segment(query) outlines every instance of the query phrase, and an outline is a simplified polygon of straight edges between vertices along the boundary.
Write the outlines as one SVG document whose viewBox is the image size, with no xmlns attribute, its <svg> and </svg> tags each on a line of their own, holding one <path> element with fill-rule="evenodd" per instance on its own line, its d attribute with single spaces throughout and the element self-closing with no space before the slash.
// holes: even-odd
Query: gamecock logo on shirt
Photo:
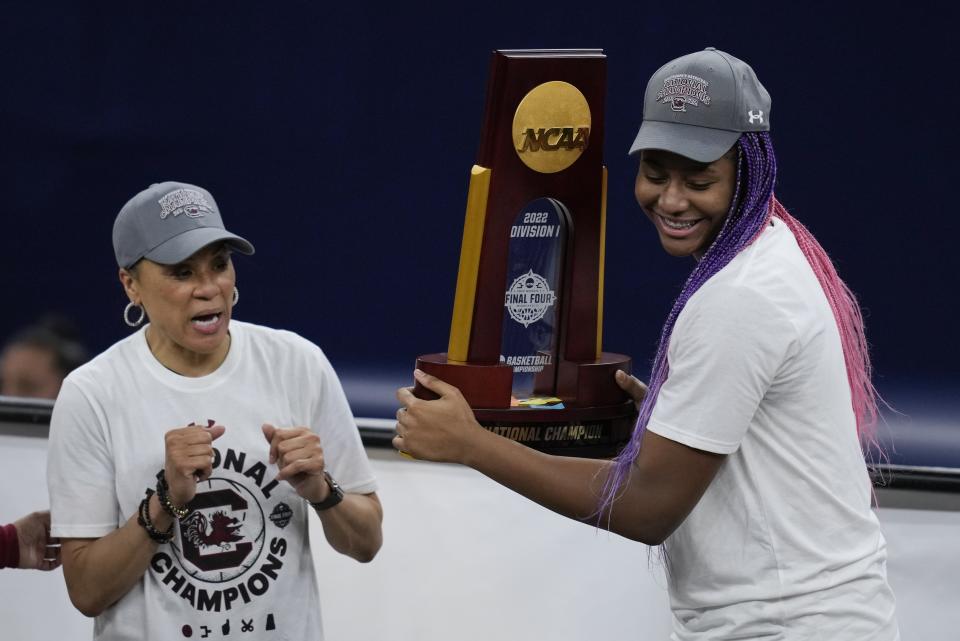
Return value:
<svg viewBox="0 0 960 641">
<path fill-rule="evenodd" d="M 195 578 L 210 582 L 228 581 L 242 574 L 254 564 L 263 549 L 265 519 L 261 508 L 251 492 L 238 482 L 223 478 L 213 477 L 199 484 L 197 493 L 188 506 L 192 512 L 179 523 L 182 563 L 186 572 Z"/>
</svg>

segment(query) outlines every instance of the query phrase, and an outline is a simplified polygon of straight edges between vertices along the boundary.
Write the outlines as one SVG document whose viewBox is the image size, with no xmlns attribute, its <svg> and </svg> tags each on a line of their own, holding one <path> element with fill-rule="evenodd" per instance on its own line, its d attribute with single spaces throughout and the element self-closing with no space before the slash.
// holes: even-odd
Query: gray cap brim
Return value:
<svg viewBox="0 0 960 641">
<path fill-rule="evenodd" d="M 173 237 L 146 253 L 143 257 L 157 263 L 167 265 L 179 263 L 185 260 L 201 249 L 213 243 L 225 241 L 234 249 L 246 255 L 252 255 L 255 251 L 253 245 L 245 239 L 218 227 L 201 227 L 192 229 Z"/>
<path fill-rule="evenodd" d="M 741 135 L 741 132 L 716 129 L 680 123 L 646 120 L 642 124 L 629 153 L 633 155 L 647 149 L 665 150 L 699 162 L 709 163 L 718 159 L 731 149 Z"/>
</svg>

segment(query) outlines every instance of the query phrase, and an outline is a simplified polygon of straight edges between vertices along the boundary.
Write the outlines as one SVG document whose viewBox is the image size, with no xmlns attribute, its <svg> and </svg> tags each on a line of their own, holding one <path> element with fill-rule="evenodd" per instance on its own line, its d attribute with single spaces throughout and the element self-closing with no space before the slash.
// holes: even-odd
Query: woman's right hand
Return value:
<svg viewBox="0 0 960 641">
<path fill-rule="evenodd" d="M 212 474 L 212 468 L 214 452 L 212 443 L 225 432 L 225 426 L 213 425 L 209 427 L 203 427 L 192 424 L 189 426 L 168 431 L 165 436 L 166 453 L 165 458 L 165 475 L 169 489 L 169 497 L 172 503 L 179 507 L 185 506 L 195 497 L 197 483 L 206 479 Z"/>
<path fill-rule="evenodd" d="M 477 422 L 472 410 L 458 388 L 418 369 L 414 373 L 415 380 L 439 397 L 434 400 L 426 400 L 415 397 L 410 386 L 398 390 L 396 396 L 402 407 L 397 413 L 396 437 L 392 440 L 394 447 L 402 453 L 423 460 L 469 464 L 466 457 L 473 450 L 470 439 L 478 433 L 486 433 Z"/>
</svg>

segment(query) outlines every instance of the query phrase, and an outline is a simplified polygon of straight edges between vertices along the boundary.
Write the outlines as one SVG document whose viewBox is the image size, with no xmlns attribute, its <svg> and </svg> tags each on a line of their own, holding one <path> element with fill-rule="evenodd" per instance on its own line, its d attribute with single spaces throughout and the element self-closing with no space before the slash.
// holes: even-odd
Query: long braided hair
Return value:
<svg viewBox="0 0 960 641">
<path fill-rule="evenodd" d="M 598 518 L 607 517 L 639 454 L 643 436 L 661 388 L 669 373 L 667 351 L 677 318 L 695 292 L 757 238 L 773 215 L 781 219 L 790 228 L 822 287 L 838 325 L 852 397 L 852 403 L 862 447 L 876 446 L 877 394 L 871 382 L 871 368 L 860 308 L 854 295 L 840 278 L 826 253 L 809 231 L 791 216 L 776 199 L 773 192 L 776 175 L 776 160 L 769 132 L 749 132 L 741 135 L 736 145 L 737 151 L 736 185 L 730 208 L 719 233 L 686 281 L 663 326 L 648 385 L 648 391 L 640 407 L 636 426 L 629 442 L 614 461 L 602 489 L 597 514 Z"/>
</svg>

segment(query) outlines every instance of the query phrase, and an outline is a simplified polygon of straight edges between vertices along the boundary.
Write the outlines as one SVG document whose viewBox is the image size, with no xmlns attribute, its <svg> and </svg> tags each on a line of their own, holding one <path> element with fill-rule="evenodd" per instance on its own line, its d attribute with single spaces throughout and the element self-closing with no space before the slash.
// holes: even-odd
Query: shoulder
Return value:
<svg viewBox="0 0 960 641">
<path fill-rule="evenodd" d="M 798 295 L 796 284 L 803 267 L 795 265 L 781 233 L 773 229 L 759 237 L 758 241 L 739 254 L 705 283 L 690 299 L 678 317 L 677 326 L 681 331 L 684 326 L 696 325 L 699 332 L 704 324 L 716 331 L 725 331 L 735 326 L 740 334 L 745 330 L 760 330 L 773 327 L 780 329 L 796 330 L 793 312 Z"/>
<path fill-rule="evenodd" d="M 136 367 L 135 362 L 137 358 L 137 345 L 143 340 L 142 329 L 118 341 L 92 359 L 70 372 L 64 380 L 64 385 L 72 385 L 83 391 L 103 389 L 112 381 L 129 375 L 131 369 Z"/>
<path fill-rule="evenodd" d="M 55 443 L 63 439 L 84 439 L 99 431 L 107 424 L 109 415 L 119 406 L 127 403 L 144 375 L 141 358 L 137 352 L 139 341 L 144 341 L 141 330 L 116 343 L 70 373 L 65 378 L 55 401 L 50 422 L 50 442 Z"/>
<path fill-rule="evenodd" d="M 308 339 L 292 331 L 272 328 L 247 322 L 231 320 L 231 331 L 235 331 L 242 335 L 245 342 L 252 351 L 259 352 L 262 357 L 268 358 L 275 364 L 318 364 L 323 367 L 330 367 L 328 360 L 320 347 Z"/>
<path fill-rule="evenodd" d="M 678 318 L 678 323 L 684 318 L 690 319 L 704 317 L 716 320 L 723 319 L 737 320 L 770 317 L 786 317 L 785 313 L 776 303 L 776 298 L 772 297 L 762 283 L 728 277 L 721 271 L 694 293 Z"/>
<path fill-rule="evenodd" d="M 774 219 L 774 224 L 769 227 L 750 245 L 743 250 L 704 284 L 691 300 L 698 298 L 717 304 L 735 307 L 747 304 L 766 306 L 776 306 L 796 288 L 798 282 L 806 280 L 811 270 L 789 229 L 782 221 Z"/>
<path fill-rule="evenodd" d="M 274 345 L 280 348 L 298 349 L 299 348 L 316 347 L 313 343 L 296 333 L 288 330 L 278 329 L 243 321 L 232 319 L 230 323 L 230 331 L 239 333 L 254 342 L 265 344 Z"/>
</svg>

